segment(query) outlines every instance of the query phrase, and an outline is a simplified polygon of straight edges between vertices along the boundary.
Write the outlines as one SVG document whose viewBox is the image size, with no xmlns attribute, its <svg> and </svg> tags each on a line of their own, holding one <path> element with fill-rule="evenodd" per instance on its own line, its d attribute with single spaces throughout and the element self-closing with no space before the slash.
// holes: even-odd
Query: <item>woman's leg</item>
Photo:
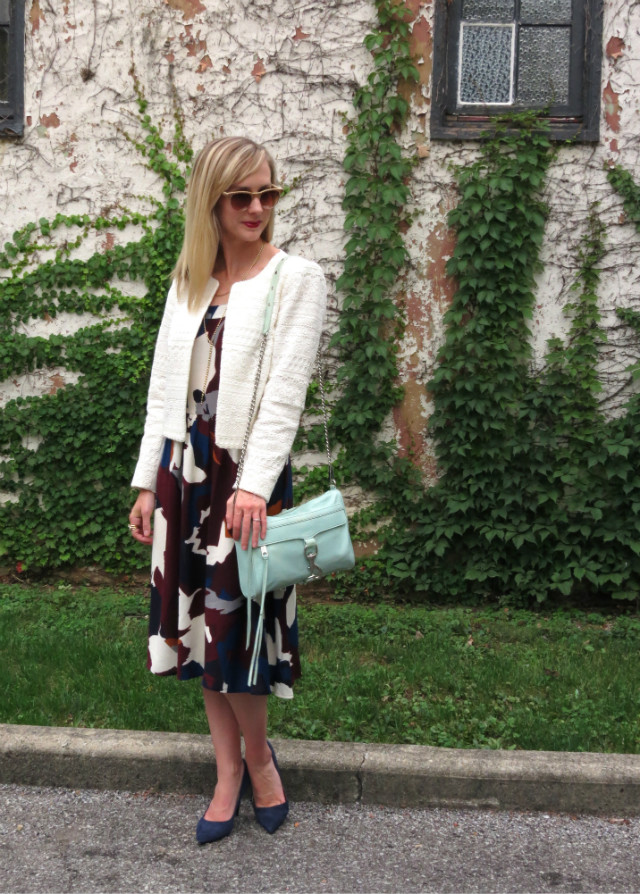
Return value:
<svg viewBox="0 0 640 894">
<path fill-rule="evenodd" d="M 238 693 L 225 695 L 245 741 L 245 757 L 251 778 L 255 807 L 270 807 L 284 803 L 285 796 L 279 775 L 275 768 L 270 750 L 267 744 L 267 696 L 259 696 L 246 693 Z"/>
<path fill-rule="evenodd" d="M 222 822 L 230 819 L 233 815 L 239 792 L 244 768 L 242 762 L 240 730 L 235 714 L 228 700 L 228 696 L 215 691 L 203 689 L 205 708 L 209 724 L 216 759 L 217 773 L 217 782 L 211 803 L 205 814 L 205 819 L 209 821 Z"/>
</svg>

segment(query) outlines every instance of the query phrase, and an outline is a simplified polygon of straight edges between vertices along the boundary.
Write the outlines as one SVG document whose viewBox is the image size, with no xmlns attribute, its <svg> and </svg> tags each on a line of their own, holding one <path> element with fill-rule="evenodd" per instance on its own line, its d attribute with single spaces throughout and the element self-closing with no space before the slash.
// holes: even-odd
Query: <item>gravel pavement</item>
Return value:
<svg viewBox="0 0 640 894">
<path fill-rule="evenodd" d="M 202 795 L 135 793 L 0 785 L 0 892 L 256 892 L 585 892 L 640 892 L 640 818 L 579 816 L 487 810 L 399 809 L 359 804 L 321 804 L 305 802 L 293 803 L 290 818 L 274 836 L 267 835 L 253 820 L 250 803 L 245 801 L 231 837 L 200 848 L 194 838 L 195 824 L 208 803 Z"/>
</svg>

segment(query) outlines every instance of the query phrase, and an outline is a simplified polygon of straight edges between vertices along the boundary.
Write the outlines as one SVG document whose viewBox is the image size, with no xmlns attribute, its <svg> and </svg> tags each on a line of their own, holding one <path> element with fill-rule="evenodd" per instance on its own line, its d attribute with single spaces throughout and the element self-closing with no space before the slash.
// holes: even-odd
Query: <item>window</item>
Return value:
<svg viewBox="0 0 640 894">
<path fill-rule="evenodd" d="M 436 0 L 431 136 L 435 138 L 475 138 L 486 128 L 487 117 L 511 110 L 542 109 L 551 122 L 553 136 L 559 139 L 572 137 L 586 142 L 599 139 L 600 69 L 602 34 L 602 0 Z"/>
<path fill-rule="evenodd" d="M 24 24 L 24 0 L 0 0 L 0 135 L 21 135 L 23 131 Z"/>
</svg>

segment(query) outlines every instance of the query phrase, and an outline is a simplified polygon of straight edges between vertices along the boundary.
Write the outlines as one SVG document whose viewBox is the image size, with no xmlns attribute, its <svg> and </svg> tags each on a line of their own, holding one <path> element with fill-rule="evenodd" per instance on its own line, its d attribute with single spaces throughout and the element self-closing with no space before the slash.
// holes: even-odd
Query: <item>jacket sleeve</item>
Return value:
<svg viewBox="0 0 640 894">
<path fill-rule="evenodd" d="M 158 468 L 164 439 L 163 432 L 164 404 L 168 359 L 168 338 L 171 322 L 177 301 L 175 285 L 172 285 L 168 295 L 155 349 L 148 393 L 145 426 L 138 459 L 131 486 L 137 488 L 155 491 Z"/>
<path fill-rule="evenodd" d="M 292 448 L 305 404 L 307 390 L 314 366 L 326 310 L 326 282 L 320 267 L 313 262 L 305 261 L 288 271 L 286 263 L 283 272 L 278 312 L 274 327 L 274 345 L 269 374 L 255 420 L 250 433 L 240 487 L 268 500 Z"/>
</svg>

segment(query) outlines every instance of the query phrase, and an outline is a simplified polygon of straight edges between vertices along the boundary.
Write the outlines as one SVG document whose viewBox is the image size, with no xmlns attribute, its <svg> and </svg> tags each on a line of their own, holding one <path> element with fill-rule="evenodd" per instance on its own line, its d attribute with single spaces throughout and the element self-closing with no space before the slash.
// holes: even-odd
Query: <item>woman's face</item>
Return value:
<svg viewBox="0 0 640 894">
<path fill-rule="evenodd" d="M 249 207 L 241 211 L 237 211 L 232 208 L 230 198 L 222 195 L 216 206 L 215 210 L 222 232 L 223 239 L 246 242 L 258 242 L 268 222 L 273 209 L 264 209 L 258 197 L 254 196 Z M 257 192 L 271 186 L 271 171 L 266 159 L 255 172 L 230 186 L 227 192 L 242 190 Z"/>
</svg>

